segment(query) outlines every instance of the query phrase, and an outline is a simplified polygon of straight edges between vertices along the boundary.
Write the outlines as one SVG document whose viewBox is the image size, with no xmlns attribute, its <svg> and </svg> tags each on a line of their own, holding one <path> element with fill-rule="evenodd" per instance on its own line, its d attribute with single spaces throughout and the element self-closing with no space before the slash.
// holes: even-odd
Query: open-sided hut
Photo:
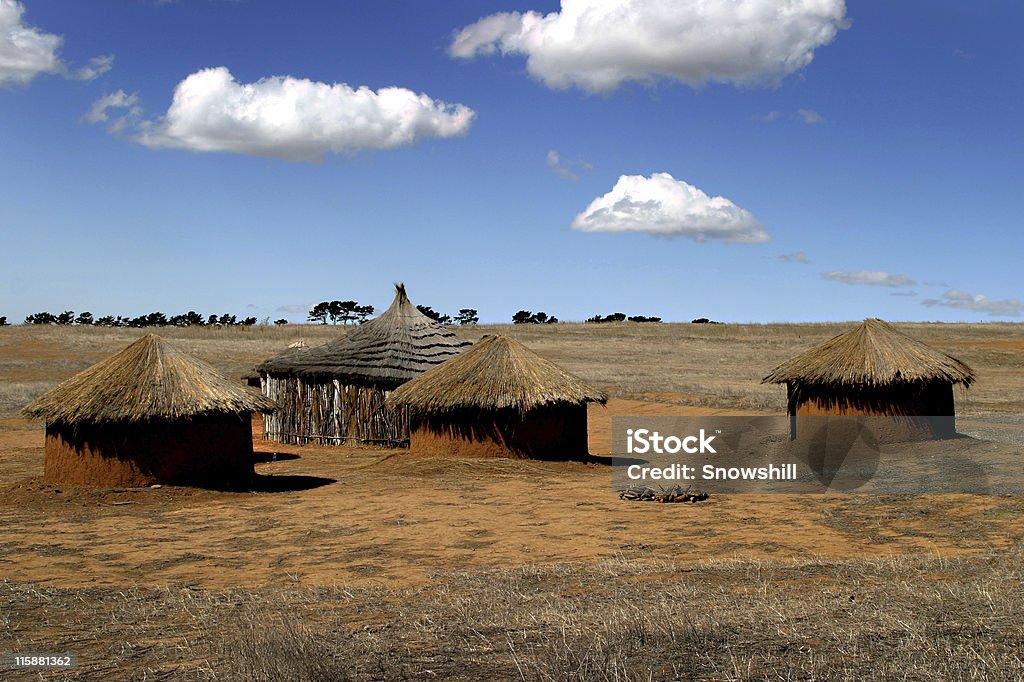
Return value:
<svg viewBox="0 0 1024 682">
<path fill-rule="evenodd" d="M 763 383 L 783 383 L 787 385 L 788 413 L 791 417 L 791 435 L 798 438 L 796 417 L 829 416 L 874 416 L 892 418 L 874 421 L 884 429 L 879 440 L 918 440 L 955 436 L 955 420 L 953 386 L 958 383 L 968 387 L 974 379 L 973 371 L 962 362 L 925 344 L 878 319 L 868 319 L 852 329 L 808 350 L 776 368 L 764 378 Z"/>
<path fill-rule="evenodd" d="M 175 348 L 160 337 L 151 334 L 141 338 L 118 353 L 67 380 L 23 408 L 24 415 L 46 421 L 44 478 L 51 482 L 104 486 L 141 486 L 161 483 L 230 484 L 245 480 L 253 474 L 251 413 L 275 409 L 273 401 L 223 376 L 214 367 Z"/>
<path fill-rule="evenodd" d="M 469 350 L 399 387 L 389 398 L 388 404 L 396 409 L 408 409 L 411 420 L 410 448 L 414 453 L 479 457 L 542 458 L 570 458 L 588 455 L 587 402 L 607 402 L 606 395 L 510 338 L 500 335 L 486 336 Z"/>
<path fill-rule="evenodd" d="M 394 447 L 405 445 L 409 439 L 408 416 L 404 410 L 393 411 L 385 406 L 385 400 L 394 389 L 412 378 L 460 353 L 470 344 L 419 311 L 410 301 L 403 285 L 399 284 L 392 304 L 382 315 L 353 329 L 345 336 L 318 347 L 288 351 L 259 365 L 264 394 L 277 402 L 282 409 L 265 419 L 265 437 L 285 443 L 366 444 Z"/>
</svg>

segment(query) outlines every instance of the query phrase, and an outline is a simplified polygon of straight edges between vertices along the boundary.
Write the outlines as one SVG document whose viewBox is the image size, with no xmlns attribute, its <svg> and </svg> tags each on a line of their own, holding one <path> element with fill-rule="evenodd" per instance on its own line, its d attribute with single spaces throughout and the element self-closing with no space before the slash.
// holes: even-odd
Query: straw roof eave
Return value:
<svg viewBox="0 0 1024 682">
<path fill-rule="evenodd" d="M 96 364 L 55 387 L 24 407 L 21 413 L 30 418 L 44 420 L 49 424 L 77 425 L 86 423 L 99 424 L 187 420 L 217 415 L 242 415 L 277 410 L 277 404 L 271 399 L 226 377 L 209 364 L 179 350 L 159 337 L 149 333 L 118 353 Z"/>
<path fill-rule="evenodd" d="M 882 388 L 902 384 L 938 382 L 959 383 L 969 387 L 975 378 L 972 369 L 960 360 L 939 351 L 877 319 L 868 319 L 859 325 L 816 346 L 780 365 L 762 379 L 762 383 L 783 383 L 799 385 L 813 385 L 843 389 L 871 387 Z"/>
</svg>

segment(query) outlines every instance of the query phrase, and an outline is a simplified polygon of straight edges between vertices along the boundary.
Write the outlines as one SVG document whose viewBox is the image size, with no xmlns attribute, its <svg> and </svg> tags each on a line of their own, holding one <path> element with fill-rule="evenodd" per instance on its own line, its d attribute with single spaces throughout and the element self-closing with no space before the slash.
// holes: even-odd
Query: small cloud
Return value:
<svg viewBox="0 0 1024 682">
<path fill-rule="evenodd" d="M 925 299 L 921 303 L 926 306 L 933 307 L 937 306 L 954 308 L 983 313 L 991 316 L 1018 317 L 1024 315 L 1024 301 L 1016 299 L 992 300 L 981 294 L 975 295 L 961 290 L 951 289 L 942 295 L 941 299 Z"/>
<path fill-rule="evenodd" d="M 824 279 L 855 285 L 867 285 L 892 287 L 911 286 L 917 283 L 913 280 L 901 274 L 896 275 L 879 271 L 862 271 L 854 272 L 832 271 L 821 274 Z"/>
<path fill-rule="evenodd" d="M 777 258 L 784 262 L 804 264 L 809 264 L 810 262 L 805 252 L 801 251 L 792 253 L 779 255 Z"/>
<path fill-rule="evenodd" d="M 803 122 L 809 125 L 820 124 L 825 122 L 824 117 L 814 110 L 808 109 L 799 109 L 797 114 Z"/>
<path fill-rule="evenodd" d="M 305 304 L 288 304 L 279 306 L 275 310 L 275 312 L 298 314 L 304 314 L 308 313 L 312 306 Z"/>
<path fill-rule="evenodd" d="M 782 115 L 780 111 L 770 111 L 763 114 L 754 114 L 751 118 L 752 120 L 764 122 L 771 122 L 779 119 Z"/>
<path fill-rule="evenodd" d="M 817 49 L 828 44 L 848 25 L 844 0 L 789 0 L 781 11 L 776 0 L 736 0 L 728 2 L 667 2 L 663 0 L 634 0 L 614 3 L 606 0 L 562 0 L 560 10 L 544 14 L 536 11 L 495 13 L 457 31 L 449 47 L 449 55 L 467 60 L 480 55 L 524 55 L 528 72 L 553 90 L 575 86 L 590 92 L 610 92 L 629 80 L 647 83 L 666 77 L 697 87 L 712 82 L 746 85 L 761 83 L 773 85 L 810 64 Z"/>
<path fill-rule="evenodd" d="M 914 297 L 919 294 L 915 291 L 898 291 L 889 293 L 891 296 L 900 297 Z"/>
<path fill-rule="evenodd" d="M 72 73 L 67 77 L 77 80 L 90 81 L 111 70 L 114 60 L 114 55 L 107 55 L 105 56 L 100 56 L 90 59 L 87 65 L 78 69 Z"/>
<path fill-rule="evenodd" d="M 121 89 L 96 100 L 88 112 L 83 116 L 84 120 L 90 123 L 107 123 L 107 129 L 111 132 L 117 132 L 125 128 L 128 123 L 138 118 L 143 111 L 137 104 L 138 99 L 136 94 L 127 94 Z M 109 112 L 113 110 L 125 110 L 122 115 L 111 118 Z"/>
<path fill-rule="evenodd" d="M 427 137 L 445 138 L 465 135 L 471 127 L 476 112 L 463 104 L 449 104 L 401 87 L 386 87 L 376 91 L 364 86 L 355 88 L 343 83 L 330 84 L 286 76 L 267 77 L 252 83 L 238 83 L 226 67 L 200 69 L 177 84 L 169 110 L 159 120 L 141 122 L 137 142 L 153 148 L 175 148 L 206 152 L 228 152 L 307 162 L 321 161 L 326 154 L 397 148 Z"/>
<path fill-rule="evenodd" d="M 656 173 L 649 177 L 637 175 L 622 175 L 611 191 L 596 199 L 572 221 L 571 228 L 582 232 L 643 232 L 660 236 L 686 236 L 698 241 L 716 239 L 728 242 L 757 243 L 768 241 L 770 236 L 752 214 L 724 197 L 710 197 L 700 189 L 665 173 Z"/>
<path fill-rule="evenodd" d="M 22 3 L 15 0 L 0 0 L 0 87 L 12 85 L 27 85 L 39 74 L 53 74 L 76 80 L 92 80 L 112 68 L 113 55 L 94 57 L 87 65 L 76 70 L 70 69 L 58 55 L 63 38 L 26 24 L 23 20 L 25 9 Z"/>
<path fill-rule="evenodd" d="M 974 54 L 960 48 L 953 49 L 953 55 L 958 58 L 965 61 L 970 61 L 974 59 Z"/>
<path fill-rule="evenodd" d="M 563 178 L 570 180 L 576 180 L 578 177 L 578 172 L 586 172 L 593 169 L 593 165 L 580 157 L 570 161 L 564 160 L 556 149 L 549 149 L 546 155 L 546 162 L 549 168 Z M 575 168 L 577 173 L 570 169 Z"/>
<path fill-rule="evenodd" d="M 559 153 L 553 149 L 549 149 L 546 155 L 546 163 L 550 169 L 563 178 L 576 181 L 577 177 L 571 170 L 562 165 Z"/>
</svg>

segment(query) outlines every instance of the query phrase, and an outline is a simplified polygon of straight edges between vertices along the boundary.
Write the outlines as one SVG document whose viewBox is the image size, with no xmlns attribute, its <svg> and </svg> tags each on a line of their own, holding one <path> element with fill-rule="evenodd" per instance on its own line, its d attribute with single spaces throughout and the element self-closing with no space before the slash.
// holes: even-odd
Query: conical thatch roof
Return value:
<svg viewBox="0 0 1024 682">
<path fill-rule="evenodd" d="M 274 401 L 231 381 L 209 364 L 179 350 L 160 337 L 149 333 L 120 352 L 94 365 L 47 392 L 25 407 L 22 412 L 27 416 L 70 425 L 138 421 L 174 421 L 216 414 L 241 414 L 259 411 L 268 412 L 277 408 Z"/>
<path fill-rule="evenodd" d="M 852 329 L 806 351 L 778 367 L 763 379 L 763 383 L 794 383 L 854 386 L 885 386 L 897 383 L 931 381 L 945 381 L 970 385 L 974 378 L 973 370 L 959 360 L 941 352 L 908 335 L 901 332 L 882 320 L 872 318 L 866 320 Z"/>
<path fill-rule="evenodd" d="M 468 410 L 490 410 L 513 409 L 523 413 L 547 405 L 592 402 L 606 403 L 607 396 L 514 340 L 501 335 L 488 335 L 475 344 L 471 349 L 399 387 L 389 397 L 388 406 L 392 408 L 407 407 L 415 414 L 432 414 Z"/>
<path fill-rule="evenodd" d="M 258 369 L 265 372 L 283 374 L 294 374 L 307 379 L 337 378 L 350 381 L 398 385 L 457 355 L 470 344 L 422 313 L 411 303 L 402 284 L 397 284 L 393 304 L 378 317 L 353 329 L 345 336 L 318 347 L 296 352 L 284 353 L 261 364 Z"/>
</svg>

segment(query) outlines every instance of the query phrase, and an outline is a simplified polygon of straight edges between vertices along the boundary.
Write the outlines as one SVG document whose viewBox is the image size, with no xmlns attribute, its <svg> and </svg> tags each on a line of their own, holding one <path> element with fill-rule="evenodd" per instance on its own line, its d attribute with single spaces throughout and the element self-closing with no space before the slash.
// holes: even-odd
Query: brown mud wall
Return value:
<svg viewBox="0 0 1024 682">
<path fill-rule="evenodd" d="M 410 450 L 415 454 L 455 457 L 500 457 L 521 459 L 532 458 L 536 459 L 563 460 L 588 456 L 587 431 L 587 413 L 585 405 L 570 405 L 534 410 L 523 415 L 513 411 L 450 414 L 423 419 L 417 423 L 410 435 Z"/>
<path fill-rule="evenodd" d="M 48 424 L 46 432 L 44 478 L 49 482 L 108 487 L 141 487 L 159 483 L 227 486 L 247 480 L 253 476 L 252 422 L 248 415 L 203 418 L 177 423 L 158 423 L 76 428 Z"/>
</svg>

